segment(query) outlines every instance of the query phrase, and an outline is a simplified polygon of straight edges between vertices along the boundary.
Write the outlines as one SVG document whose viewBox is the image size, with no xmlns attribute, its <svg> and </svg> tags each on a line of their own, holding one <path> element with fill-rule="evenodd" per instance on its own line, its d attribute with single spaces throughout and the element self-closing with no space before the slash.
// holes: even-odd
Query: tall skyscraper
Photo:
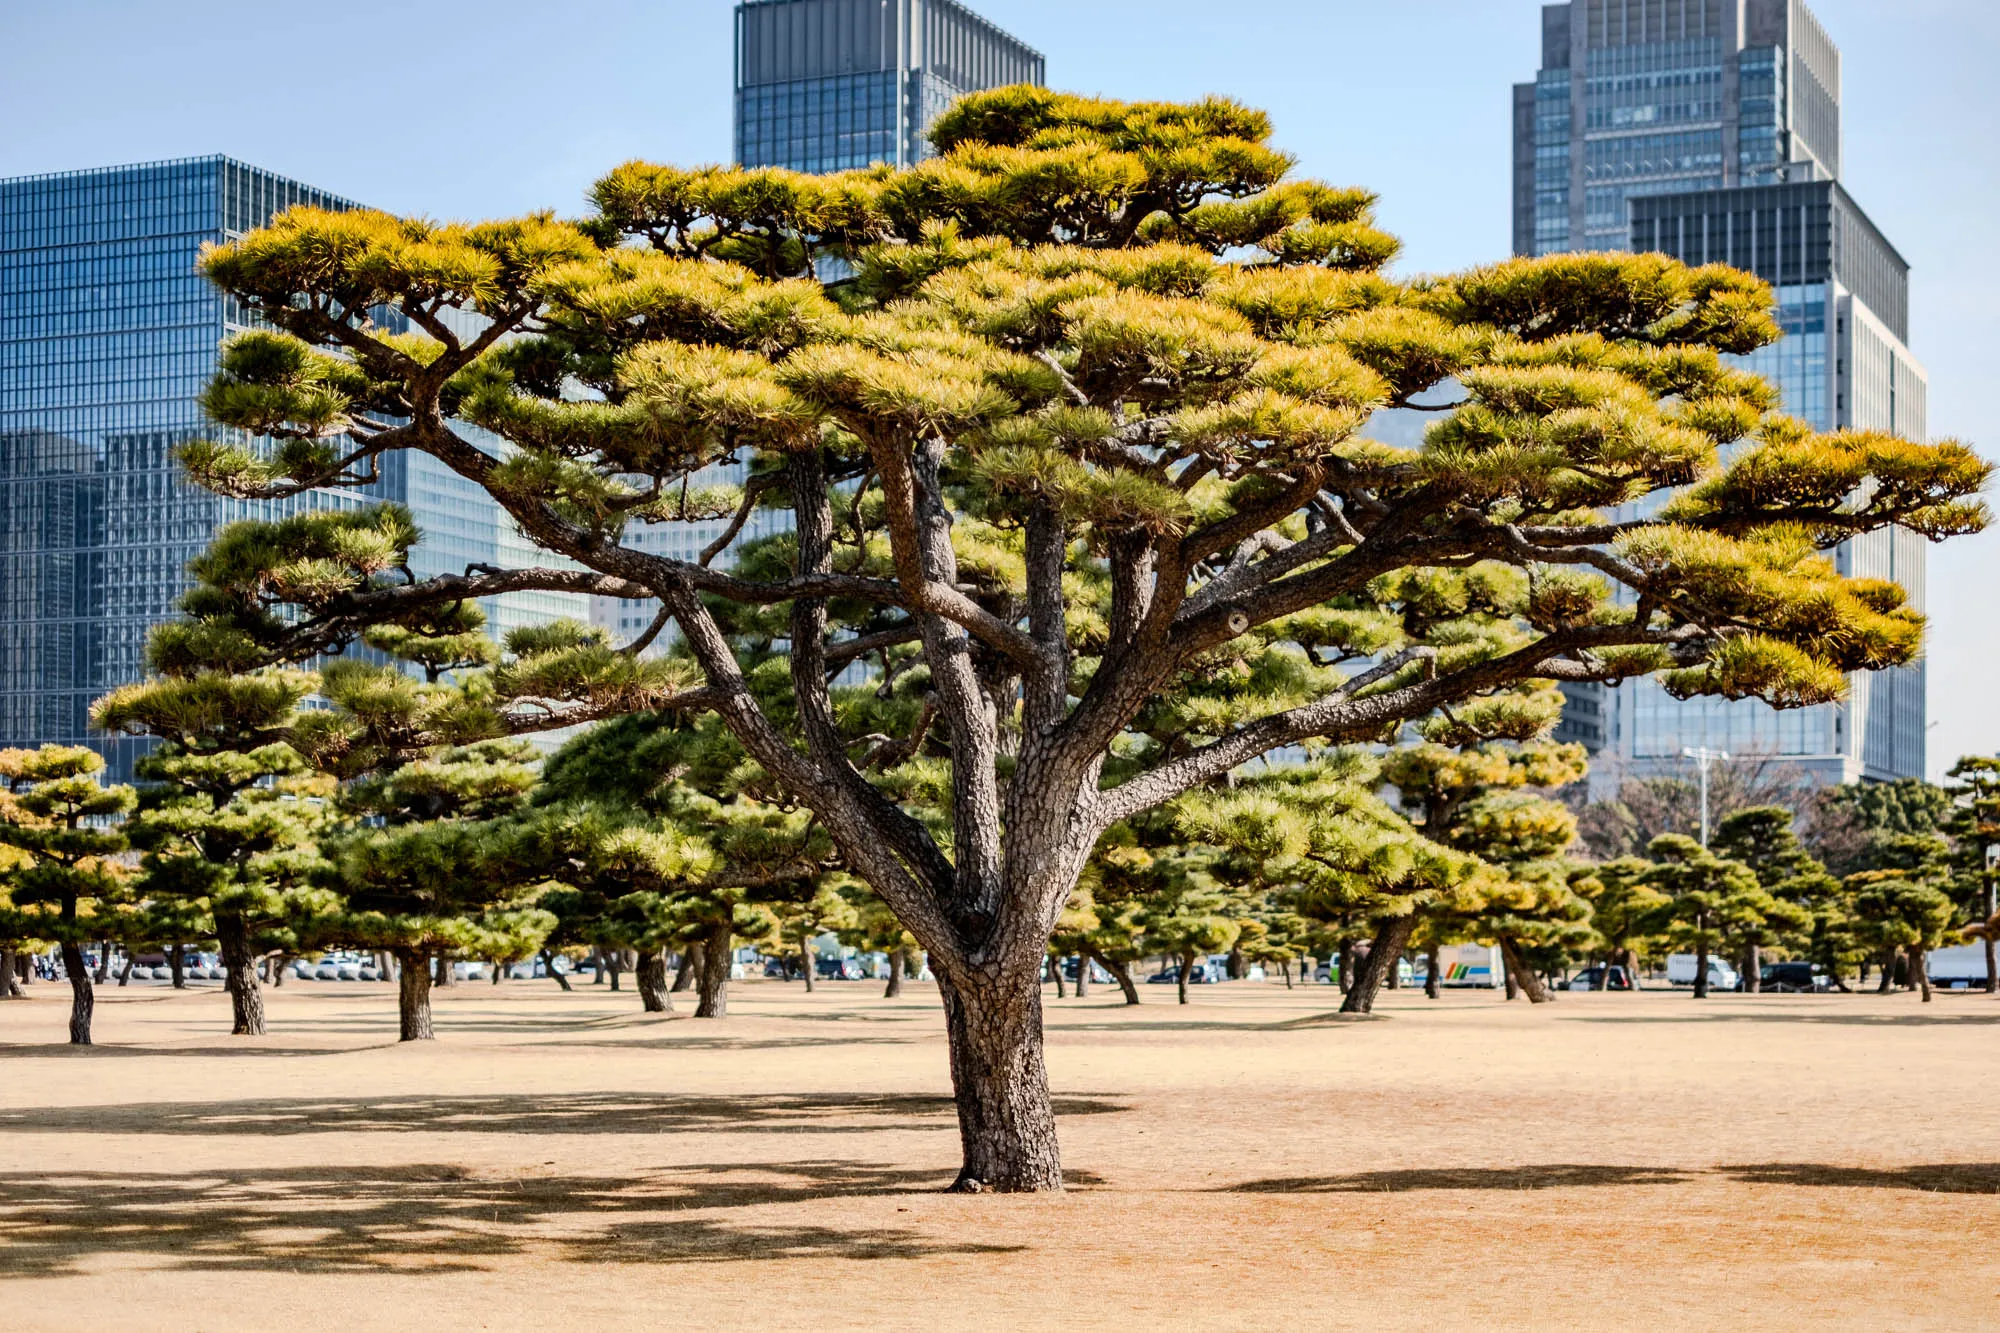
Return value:
<svg viewBox="0 0 2000 1333">
<path fill-rule="evenodd" d="M 409 504 L 426 535 L 414 558 L 421 574 L 502 560 L 512 526 L 484 494 L 426 459 L 398 457 L 370 491 L 320 490 L 284 501 L 250 502 L 220 498 L 185 481 L 171 455 L 179 444 L 219 434 L 198 406 L 223 338 L 245 327 L 244 314 L 196 272 L 200 248 L 252 230 L 294 203 L 345 209 L 352 203 L 293 180 L 217 156 L 0 180 L 0 745 L 90 744 L 104 752 L 116 777 L 125 777 L 147 741 L 100 736 L 88 727 L 88 708 L 106 689 L 143 676 L 146 632 L 169 615 L 188 581 L 184 568 L 225 522 L 394 499 Z M 500 626 L 588 610 L 581 597 L 499 598 L 490 610 Z"/>
<path fill-rule="evenodd" d="M 1043 83 L 1046 63 L 1040 54 L 954 0 L 744 0 L 736 6 L 736 156 L 743 166 L 785 166 L 799 171 L 828 172 L 887 162 L 906 167 L 929 155 L 927 130 L 952 101 L 969 92 L 1017 83 Z"/>
<path fill-rule="evenodd" d="M 1044 57 L 955 0 L 740 0 L 735 11 L 735 150 L 739 165 L 824 173 L 888 163 L 906 167 L 930 155 L 927 131 L 953 100 L 969 92 L 1017 83 L 1043 83 Z M 628 533 L 627 540 L 646 549 L 692 560 L 728 526 L 724 521 L 654 524 Z M 593 600 L 592 621 L 620 638 L 629 638 L 649 625 L 658 609 L 654 602 L 599 598 Z M 738 542 L 789 529 L 790 514 L 773 511 L 752 516 Z M 699 480 L 711 484 L 741 484 L 748 469 L 742 462 L 710 468 Z M 672 636 L 662 636 L 653 651 L 664 651 Z"/>
<path fill-rule="evenodd" d="M 1785 409 L 1820 430 L 1875 429 L 1923 440 L 1928 379 L 1908 348 L 1908 265 L 1840 185 L 1840 54 L 1802 0 L 1575 0 L 1542 8 L 1543 66 L 1535 83 L 1515 86 L 1513 248 L 1521 255 L 1583 250 L 1661 251 L 1691 263 L 1724 262 L 1756 273 L 1774 286 L 1784 339 L 1739 361 L 1779 387 Z M 1782 712 L 1756 701 L 1674 700 L 1653 680 L 1565 688 L 1568 704 L 1559 737 L 1582 742 L 1616 763 L 1599 765 L 1602 774 L 1678 772 L 1683 748 L 1702 746 L 1781 758 L 1826 783 L 1920 775 L 1924 772 L 1925 678 L 1918 666 L 1853 676 L 1845 702 Z M 1848 542 L 1835 553 L 1842 572 L 1897 580 L 1920 610 L 1925 594 L 1925 544 L 1899 529 Z"/>
</svg>

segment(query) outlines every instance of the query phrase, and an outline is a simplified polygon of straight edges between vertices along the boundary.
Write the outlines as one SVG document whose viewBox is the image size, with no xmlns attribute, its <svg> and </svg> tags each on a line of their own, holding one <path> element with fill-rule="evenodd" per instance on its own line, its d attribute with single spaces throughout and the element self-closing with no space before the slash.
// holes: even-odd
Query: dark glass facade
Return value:
<svg viewBox="0 0 2000 1333">
<path fill-rule="evenodd" d="M 172 452 L 188 440 L 219 434 L 200 412 L 199 395 L 215 369 L 218 347 L 244 317 L 195 270 L 201 248 L 253 229 L 292 204 L 346 209 L 347 200 L 221 156 L 0 180 L 0 745 L 86 742 L 106 753 L 115 777 L 125 778 L 145 741 L 96 735 L 88 726 L 88 708 L 106 689 L 141 677 L 146 636 L 187 586 L 185 567 L 224 523 L 391 498 L 410 504 L 426 534 L 417 563 L 462 569 L 469 558 L 494 563 L 506 538 L 497 506 L 427 460 L 396 461 L 371 495 L 329 489 L 271 503 L 225 500 L 182 479 Z M 503 621 L 547 607 L 499 608 Z M 564 610 L 581 615 L 584 600 L 570 597 Z"/>
<path fill-rule="evenodd" d="M 1513 247 L 1519 255 L 1626 248 L 1631 201 L 1656 194 L 1795 180 L 1838 177 L 1839 53 L 1801 0 L 1576 0 L 1543 8 L 1542 66 L 1534 83 L 1515 86 Z"/>
<path fill-rule="evenodd" d="M 928 155 L 928 126 L 955 98 L 971 91 L 1017 83 L 1043 83 L 1046 72 L 1042 56 L 954 0 L 745 0 L 736 7 L 736 156 L 745 166 L 782 166 L 811 173 L 844 170 L 884 162 L 907 166 Z"/>
</svg>

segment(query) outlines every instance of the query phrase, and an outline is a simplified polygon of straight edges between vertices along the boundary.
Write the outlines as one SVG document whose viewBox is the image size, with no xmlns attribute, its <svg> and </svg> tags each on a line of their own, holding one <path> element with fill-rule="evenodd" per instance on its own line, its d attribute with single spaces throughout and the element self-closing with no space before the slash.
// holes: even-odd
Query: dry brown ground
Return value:
<svg viewBox="0 0 2000 1333">
<path fill-rule="evenodd" d="M 984 1327 L 1052 1317 L 1079 1328 L 1168 1319 L 1178 1328 L 1658 1327 L 1706 1315 L 1706 1327 L 1961 1328 L 2000 1324 L 2000 1006 L 1984 997 L 1723 997 L 1576 995 L 1539 1010 L 1478 995 L 1389 994 L 1373 1020 L 1334 1019 L 1331 989 L 1239 984 L 1201 990 L 1184 1010 L 1159 986 L 1133 1011 L 1108 996 L 1049 1002 L 1051 1057 L 1073 1190 L 1058 1199 L 943 1196 L 956 1157 L 938 1015 L 929 986 L 891 1003 L 861 982 L 802 989 L 762 981 L 736 986 L 728 1021 L 640 1016 L 633 993 L 472 984 L 441 995 L 437 1044 L 398 1047 L 388 987 L 294 983 L 271 996 L 272 1037 L 232 1042 L 220 994 L 137 987 L 104 995 L 96 1050 L 62 1048 L 66 991 L 46 984 L 0 1012 L 0 1324 L 12 1328 L 539 1328 L 639 1324 Z"/>
</svg>

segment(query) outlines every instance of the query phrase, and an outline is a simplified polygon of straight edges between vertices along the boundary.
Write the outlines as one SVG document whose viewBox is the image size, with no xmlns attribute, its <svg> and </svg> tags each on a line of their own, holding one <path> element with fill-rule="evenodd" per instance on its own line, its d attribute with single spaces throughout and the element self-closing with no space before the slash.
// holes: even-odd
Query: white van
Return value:
<svg viewBox="0 0 2000 1333">
<path fill-rule="evenodd" d="M 1692 987 L 1696 979 L 1697 954 L 1691 953 L 1669 955 L 1667 966 L 1667 978 L 1671 985 Z M 1711 990 L 1736 990 L 1740 983 L 1739 975 L 1732 965 L 1718 956 L 1711 955 L 1708 961 L 1708 985 Z"/>
</svg>

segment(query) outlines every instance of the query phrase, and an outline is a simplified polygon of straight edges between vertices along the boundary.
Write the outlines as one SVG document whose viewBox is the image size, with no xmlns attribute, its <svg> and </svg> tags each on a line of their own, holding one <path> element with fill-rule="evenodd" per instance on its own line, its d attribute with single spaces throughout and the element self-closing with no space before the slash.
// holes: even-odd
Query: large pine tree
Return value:
<svg viewBox="0 0 2000 1333">
<path fill-rule="evenodd" d="M 1315 738 L 1361 743 L 1527 680 L 1606 681 L 1663 671 L 1670 690 L 1807 705 L 1839 696 L 1848 672 L 1910 661 L 1923 624 L 1893 584 L 1841 577 L 1826 551 L 1894 522 L 1934 538 L 1979 528 L 1986 466 L 1970 449 L 1859 432 L 1822 436 L 1775 412 L 1775 391 L 1722 359 L 1776 339 L 1769 288 L 1749 275 L 1646 255 L 1558 255 L 1408 282 L 1384 273 L 1397 243 L 1372 225 L 1369 194 L 1293 180 L 1264 115 L 1228 101 L 1124 104 L 1018 87 L 969 96 L 938 121 L 925 163 L 835 175 L 626 164 L 599 182 L 583 223 L 543 215 L 473 226 L 298 208 L 206 255 L 207 275 L 276 331 L 245 335 L 227 351 L 207 406 L 222 424 L 278 439 L 272 451 L 199 443 L 183 452 L 196 479 L 227 494 L 275 497 L 371 474 L 386 453 L 416 449 L 491 493 L 551 562 L 410 580 L 407 519 L 369 511 L 301 524 L 208 569 L 265 660 L 300 660 L 421 609 L 508 591 L 551 589 L 660 600 L 699 672 L 662 701 L 609 676 L 527 671 L 496 721 L 512 729 L 666 705 L 717 712 L 746 752 L 816 818 L 927 951 L 946 1009 L 968 1189 L 1054 1190 L 1063 1180 L 1043 1057 L 1039 982 L 1048 938 L 1101 833 L 1264 754 Z M 924 724 L 946 757 L 926 760 L 948 832 L 914 815 L 828 692 L 840 666 L 884 644 L 918 657 L 934 699 Z M 641 526 L 761 503 L 788 507 L 797 528 L 785 569 L 732 573 L 639 544 Z M 1437 618 L 1403 574 L 1484 564 L 1526 571 L 1529 593 L 1503 637 Z M 768 607 L 787 619 L 789 706 L 761 704 L 725 625 L 732 607 Z M 1155 701 L 1219 670 L 1269 680 L 1160 748 L 1134 728 Z M 1376 408 L 1442 403 L 1422 449 L 1398 450 L 1365 438 Z M 696 491 L 692 474 L 731 457 L 757 462 L 756 496 Z M 1685 491 L 1651 518 L 1615 519 L 1610 509 L 1668 487 Z M 470 419 L 508 442 L 497 451 L 453 423 Z M 385 306 L 409 323 L 406 335 L 374 322 Z M 451 308 L 485 317 L 470 336 Z"/>
</svg>

